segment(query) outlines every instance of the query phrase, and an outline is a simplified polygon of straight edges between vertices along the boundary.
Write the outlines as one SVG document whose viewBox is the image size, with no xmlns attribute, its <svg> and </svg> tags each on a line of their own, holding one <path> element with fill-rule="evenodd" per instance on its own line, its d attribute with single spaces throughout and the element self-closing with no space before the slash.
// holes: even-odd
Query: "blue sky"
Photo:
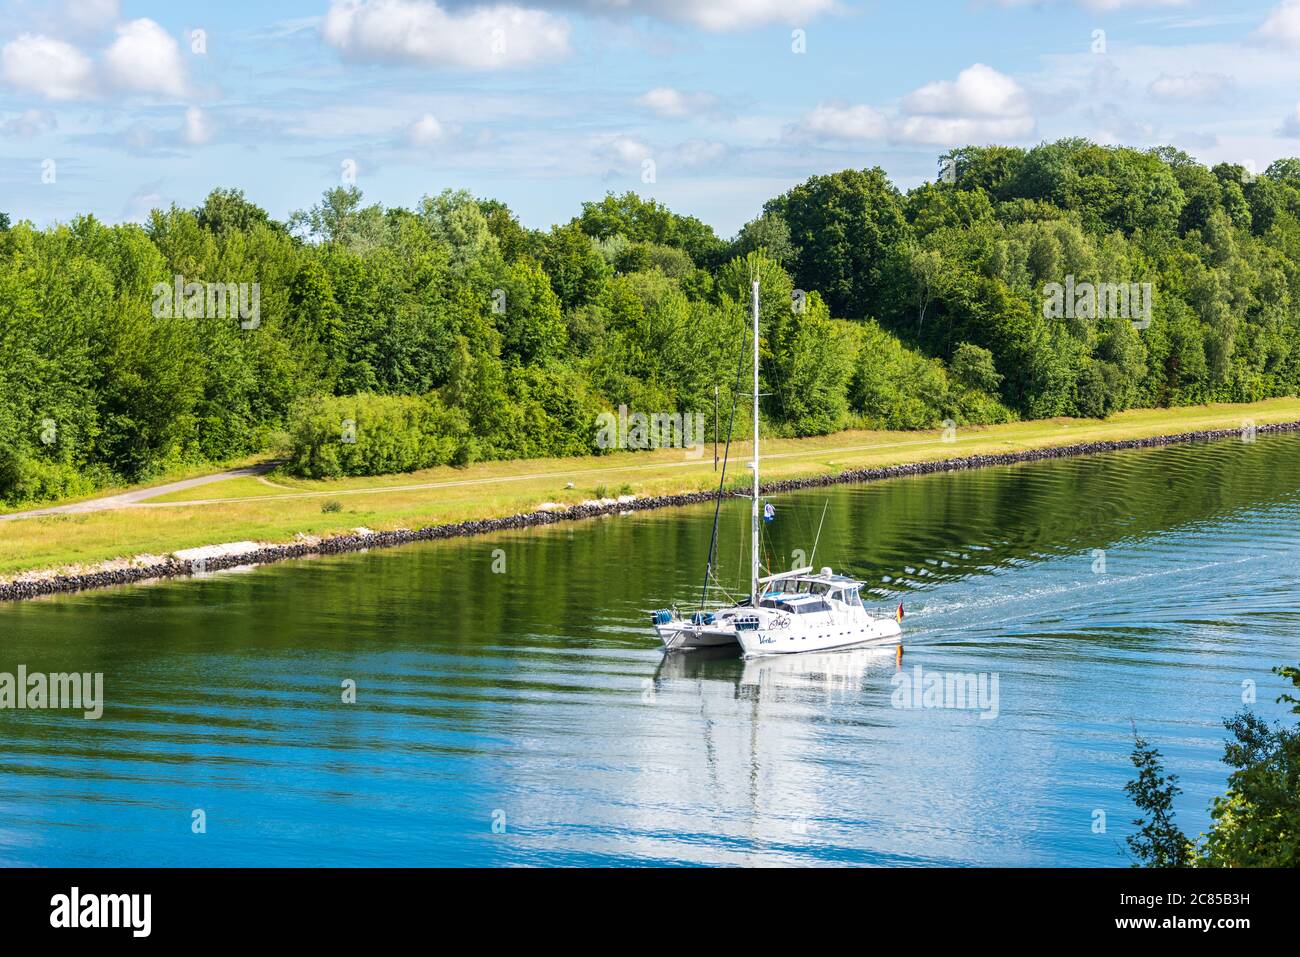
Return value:
<svg viewBox="0 0 1300 957">
<path fill-rule="evenodd" d="M 459 186 L 506 201 L 529 227 L 567 221 L 585 200 L 631 188 L 701 217 L 729 236 L 770 198 L 814 173 L 879 164 L 904 188 L 934 177 L 938 155 L 953 145 L 996 142 L 1023 145 L 1074 135 L 1142 147 L 1172 143 L 1206 162 L 1233 161 L 1261 170 L 1279 156 L 1300 155 L 1300 0 L 946 0 L 884 3 L 843 0 L 534 0 L 488 5 L 452 0 L 306 0 L 209 4 L 121 0 L 17 0 L 4 6 L 0 35 L 0 209 L 43 225 L 89 211 L 109 222 L 142 219 L 153 205 L 196 205 L 214 186 L 237 186 L 278 218 L 309 205 L 351 170 L 369 200 L 411 206 L 424 194 Z"/>
</svg>

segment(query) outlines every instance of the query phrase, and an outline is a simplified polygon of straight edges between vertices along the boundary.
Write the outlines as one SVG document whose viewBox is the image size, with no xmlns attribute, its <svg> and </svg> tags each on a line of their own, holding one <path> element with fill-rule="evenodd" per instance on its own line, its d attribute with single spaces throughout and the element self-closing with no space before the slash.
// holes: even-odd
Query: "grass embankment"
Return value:
<svg viewBox="0 0 1300 957">
<path fill-rule="evenodd" d="M 375 530 L 418 527 L 531 512 L 545 502 L 568 504 L 623 493 L 650 496 L 712 489 L 716 483 L 711 446 L 694 458 L 682 450 L 613 454 L 597 457 L 482 463 L 463 469 L 442 467 L 404 475 L 309 481 L 273 473 L 265 478 L 241 477 L 149 499 L 137 505 L 107 511 L 34 517 L 0 522 L 0 578 L 35 570 L 71 569 L 143 554 L 163 556 L 179 549 L 232 541 L 289 542 L 298 534 L 323 537 L 363 526 Z M 1197 431 L 1241 428 L 1247 419 L 1259 425 L 1300 420 L 1300 399 L 1290 398 L 1247 404 L 1129 411 L 1105 420 L 1047 420 L 958 430 L 954 441 L 944 441 L 939 433 L 855 431 L 808 439 L 772 439 L 763 442 L 763 479 L 767 481 L 840 473 L 848 470 Z M 732 475 L 744 479 L 747 443 L 732 446 Z M 326 502 L 338 502 L 338 511 L 321 511 Z"/>
</svg>

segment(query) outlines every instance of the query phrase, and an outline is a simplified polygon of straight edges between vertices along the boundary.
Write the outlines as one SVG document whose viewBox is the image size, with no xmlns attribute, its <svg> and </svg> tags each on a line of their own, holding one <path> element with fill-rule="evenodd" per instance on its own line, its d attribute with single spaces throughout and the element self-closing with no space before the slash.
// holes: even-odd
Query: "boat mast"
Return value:
<svg viewBox="0 0 1300 957">
<path fill-rule="evenodd" d="M 759 282 L 756 278 L 752 284 L 753 334 L 753 485 L 751 516 L 751 607 L 756 609 L 759 605 L 759 530 L 760 526 L 759 509 L 760 482 L 759 467 Z"/>
</svg>

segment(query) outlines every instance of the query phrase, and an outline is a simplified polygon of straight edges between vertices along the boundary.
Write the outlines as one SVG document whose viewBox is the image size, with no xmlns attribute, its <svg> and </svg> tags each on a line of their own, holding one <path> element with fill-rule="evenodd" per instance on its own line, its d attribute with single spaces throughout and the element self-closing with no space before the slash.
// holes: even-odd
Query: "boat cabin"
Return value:
<svg viewBox="0 0 1300 957">
<path fill-rule="evenodd" d="M 830 611 L 835 607 L 831 602 L 836 602 L 848 607 L 863 607 L 859 591 L 863 583 L 847 577 L 833 574 L 828 567 L 814 575 L 810 567 L 782 574 L 761 579 L 762 591 L 760 601 L 762 607 L 774 608 L 794 614 L 805 614 Z"/>
</svg>

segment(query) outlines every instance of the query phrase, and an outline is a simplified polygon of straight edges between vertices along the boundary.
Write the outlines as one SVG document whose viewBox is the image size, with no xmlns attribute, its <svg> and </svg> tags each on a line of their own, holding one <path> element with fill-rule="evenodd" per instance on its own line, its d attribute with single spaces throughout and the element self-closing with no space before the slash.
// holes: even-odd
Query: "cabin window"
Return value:
<svg viewBox="0 0 1300 957">
<path fill-rule="evenodd" d="M 818 601 L 814 602 L 805 602 L 795 606 L 799 614 L 808 614 L 831 611 L 830 606 L 824 601 Z"/>
</svg>

